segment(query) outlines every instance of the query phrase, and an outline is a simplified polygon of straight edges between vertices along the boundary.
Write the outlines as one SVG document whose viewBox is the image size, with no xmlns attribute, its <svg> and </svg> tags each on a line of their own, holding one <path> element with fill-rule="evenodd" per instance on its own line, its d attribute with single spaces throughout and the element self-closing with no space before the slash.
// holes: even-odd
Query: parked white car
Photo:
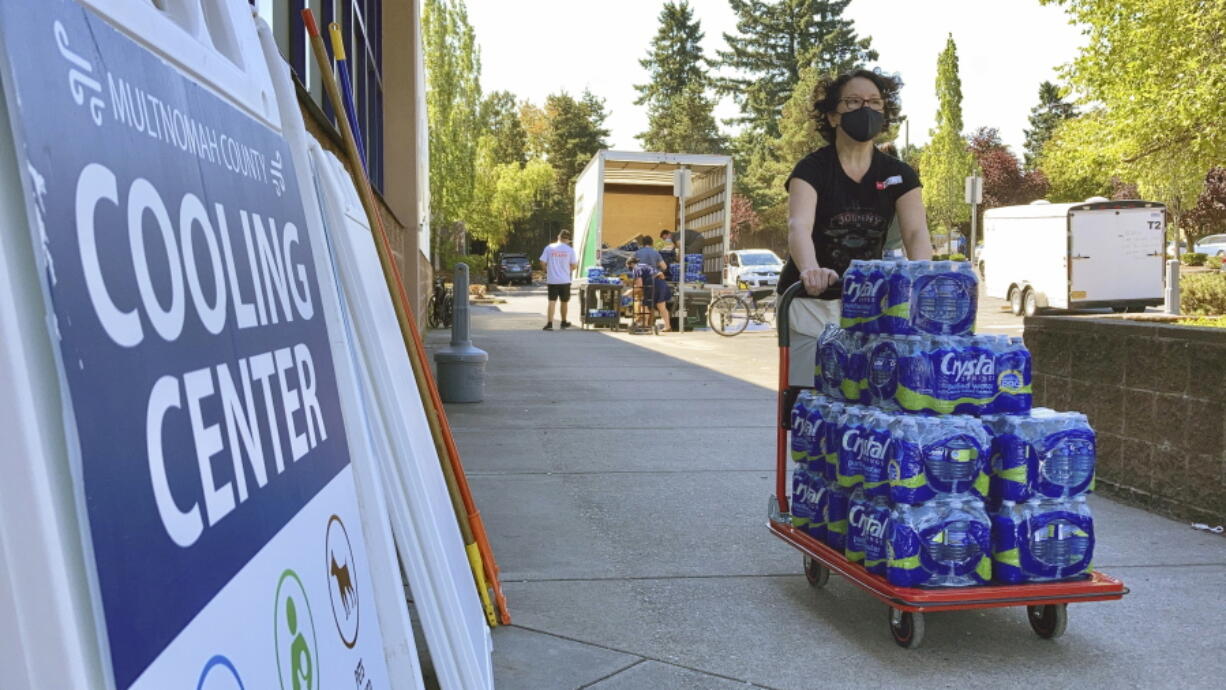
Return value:
<svg viewBox="0 0 1226 690">
<path fill-rule="evenodd" d="M 1197 253 L 1203 253 L 1209 256 L 1226 257 L 1226 234 L 1215 234 L 1203 238 L 1194 245 L 1193 251 Z"/>
<path fill-rule="evenodd" d="M 774 252 L 768 249 L 745 249 L 730 251 L 726 258 L 722 281 L 722 285 L 735 287 L 742 283 L 752 287 L 772 286 L 777 285 L 784 263 Z"/>
</svg>

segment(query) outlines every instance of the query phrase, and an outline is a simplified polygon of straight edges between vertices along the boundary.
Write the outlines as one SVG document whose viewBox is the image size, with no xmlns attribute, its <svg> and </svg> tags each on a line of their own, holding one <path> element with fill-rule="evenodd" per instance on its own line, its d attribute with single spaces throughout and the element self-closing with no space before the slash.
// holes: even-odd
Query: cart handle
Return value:
<svg viewBox="0 0 1226 690">
<path fill-rule="evenodd" d="M 791 302 L 804 290 L 802 282 L 798 281 L 784 290 L 777 303 L 776 310 L 776 328 L 778 335 L 779 348 L 790 348 L 790 321 L 789 310 Z"/>
<path fill-rule="evenodd" d="M 790 321 L 789 308 L 793 300 L 797 298 L 817 299 L 804 292 L 803 283 L 798 281 L 784 290 L 777 302 L 776 311 L 776 329 L 778 333 L 779 348 L 790 348 Z M 836 285 L 842 282 L 841 278 L 831 285 Z"/>
</svg>

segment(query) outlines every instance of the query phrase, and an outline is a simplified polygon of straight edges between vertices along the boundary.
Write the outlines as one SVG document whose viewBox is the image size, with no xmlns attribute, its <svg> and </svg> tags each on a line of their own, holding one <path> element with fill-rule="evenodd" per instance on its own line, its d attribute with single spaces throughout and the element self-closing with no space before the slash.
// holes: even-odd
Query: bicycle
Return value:
<svg viewBox="0 0 1226 690">
<path fill-rule="evenodd" d="M 737 294 L 723 295 L 713 300 L 708 309 L 708 322 L 711 328 L 722 336 L 732 337 L 739 334 L 745 330 L 751 321 L 761 325 L 769 325 L 773 323 L 777 296 L 773 289 L 747 291 L 744 296 Z"/>
<path fill-rule="evenodd" d="M 454 296 L 452 290 L 446 287 L 441 277 L 436 277 L 433 282 L 433 289 L 427 305 L 427 323 L 430 328 L 451 328 L 454 312 Z"/>
</svg>

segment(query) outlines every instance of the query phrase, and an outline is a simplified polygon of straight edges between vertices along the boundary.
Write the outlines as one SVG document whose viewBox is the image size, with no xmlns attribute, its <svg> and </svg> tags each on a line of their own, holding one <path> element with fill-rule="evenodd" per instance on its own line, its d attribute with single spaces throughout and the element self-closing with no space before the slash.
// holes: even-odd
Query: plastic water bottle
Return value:
<svg viewBox="0 0 1226 690">
<path fill-rule="evenodd" d="M 1027 427 L 1034 425 L 1029 416 L 999 415 L 990 415 L 983 418 L 983 423 L 991 429 L 992 437 L 989 465 L 990 482 L 989 495 L 996 501 L 1024 502 L 1034 495 L 1034 469 L 1036 465 L 1033 445 L 1027 439 L 1034 438 L 1036 434 Z"/>
<path fill-rule="evenodd" d="M 952 336 L 936 336 L 934 340 L 934 349 L 928 354 L 933 376 L 931 399 L 924 401 L 939 414 L 961 414 L 978 415 L 983 413 L 997 397 L 999 384 L 996 373 L 996 357 L 991 345 L 993 336 L 960 337 Z"/>
<path fill-rule="evenodd" d="M 978 280 L 968 264 L 963 268 L 952 262 L 945 261 L 921 264 L 912 285 L 910 307 L 910 324 L 916 331 L 938 335 L 968 335 L 973 331 L 977 306 Z"/>
<path fill-rule="evenodd" d="M 819 539 L 824 540 L 826 535 L 825 522 L 825 513 L 828 488 L 823 478 L 810 472 L 797 469 L 793 474 L 791 513 L 792 525 Z"/>
<path fill-rule="evenodd" d="M 911 304 L 913 280 L 920 262 L 896 261 L 887 278 L 887 297 L 881 320 L 880 333 L 895 335 L 912 335 L 918 333 L 911 324 L 910 308 Z"/>
<path fill-rule="evenodd" d="M 826 544 L 836 551 L 842 551 L 846 548 L 848 532 L 848 515 L 851 493 L 845 489 L 835 486 L 830 489 L 827 495 L 825 514 Z"/>
<path fill-rule="evenodd" d="M 900 416 L 894 418 L 890 423 L 891 440 L 887 453 L 887 476 L 890 487 L 890 498 L 894 503 L 916 505 L 923 503 L 936 497 L 936 491 L 928 482 L 924 466 L 924 458 L 920 444 L 918 427 L 923 418 Z"/>
<path fill-rule="evenodd" d="M 864 472 L 861 458 L 862 438 L 864 433 L 865 409 L 858 406 L 848 405 L 838 422 L 838 436 L 836 481 L 840 487 L 850 491 L 862 485 L 864 481 Z"/>
<path fill-rule="evenodd" d="M 970 494 L 980 497 L 987 496 L 989 485 L 987 466 L 991 445 L 991 439 L 987 430 L 978 419 L 962 416 L 925 418 L 918 422 L 919 441 L 927 484 L 938 494 Z"/>
<path fill-rule="evenodd" d="M 871 332 L 877 325 L 877 318 L 880 314 L 879 305 L 873 304 L 872 262 L 854 259 L 843 273 L 842 286 L 842 308 L 839 323 L 843 330 L 866 333 Z M 874 315 L 874 306 L 877 306 L 878 313 Z"/>
<path fill-rule="evenodd" d="M 899 355 L 898 385 L 894 398 L 900 409 L 907 412 L 923 414 L 936 414 L 936 385 L 932 354 L 935 347 L 934 336 L 916 336 L 904 336 Z"/>
<path fill-rule="evenodd" d="M 1062 412 L 1049 414 L 1041 413 L 1030 418 L 1038 423 L 1026 427 L 1036 429 L 1029 439 L 1035 450 L 1034 490 L 1036 496 L 1051 498 L 1071 497 L 1081 495 L 1092 490 L 1096 460 L 1096 436 L 1085 415 L 1077 412 Z"/>
<path fill-rule="evenodd" d="M 861 485 L 853 491 L 850 497 L 848 512 L 848 529 L 844 553 L 847 560 L 852 563 L 863 563 L 865 557 L 864 528 L 871 509 L 871 502 L 867 497 Z"/>
<path fill-rule="evenodd" d="M 809 499 L 810 476 L 808 472 L 798 467 L 792 471 L 792 492 L 790 510 L 792 526 L 803 530 L 807 530 L 813 518 L 813 506 Z"/>
<path fill-rule="evenodd" d="M 820 431 L 818 452 L 821 456 L 823 469 L 822 474 L 827 483 L 833 485 L 837 484 L 838 455 L 841 442 L 840 421 L 846 413 L 847 406 L 843 403 L 826 397 L 821 397 L 820 412 L 823 421 Z"/>
<path fill-rule="evenodd" d="M 887 497 L 879 496 L 872 500 L 862 527 L 864 547 L 864 565 L 867 571 L 874 574 L 885 576 L 887 569 L 887 534 L 891 513 L 891 505 Z"/>
<path fill-rule="evenodd" d="M 890 491 L 890 487 L 887 469 L 887 454 L 891 439 L 889 424 L 891 416 L 886 413 L 869 408 L 862 423 L 862 431 L 858 440 L 860 448 L 859 458 L 866 498 L 887 497 Z"/>
<path fill-rule="evenodd" d="M 899 362 L 906 344 L 903 339 L 890 336 L 877 336 L 869 340 L 866 346 L 865 366 L 868 402 L 882 409 L 893 411 L 899 409 L 895 399 L 899 381 Z"/>
<path fill-rule="evenodd" d="M 1032 368 L 1031 355 L 1024 345 L 1020 337 L 994 336 L 991 342 L 995 363 L 997 387 L 994 400 L 984 406 L 984 414 L 1022 414 L 1028 412 L 1032 405 Z"/>
<path fill-rule="evenodd" d="M 1023 503 L 1004 501 L 992 517 L 994 579 L 1005 583 L 1038 582 L 1083 577 L 1091 571 L 1095 539 L 1092 515 L 1084 495 L 1068 499 L 1036 499 Z"/>
<path fill-rule="evenodd" d="M 810 465 L 813 459 L 817 433 L 821 420 L 816 394 L 806 390 L 799 394 L 791 412 L 791 423 L 790 458 L 802 468 L 808 470 L 812 469 Z"/>
<path fill-rule="evenodd" d="M 991 524 L 980 500 L 964 498 L 936 499 L 916 507 L 898 504 L 891 515 L 887 545 L 887 578 L 892 584 L 904 586 L 947 587 L 969 586 L 986 583 L 992 576 L 992 554 Z"/>
<path fill-rule="evenodd" d="M 854 403 L 860 402 L 864 370 L 863 342 L 857 335 L 830 324 L 824 330 L 818 342 L 817 367 L 819 381 L 815 382 L 816 386 L 830 396 Z M 866 381 L 863 386 L 863 390 L 867 389 Z"/>
</svg>

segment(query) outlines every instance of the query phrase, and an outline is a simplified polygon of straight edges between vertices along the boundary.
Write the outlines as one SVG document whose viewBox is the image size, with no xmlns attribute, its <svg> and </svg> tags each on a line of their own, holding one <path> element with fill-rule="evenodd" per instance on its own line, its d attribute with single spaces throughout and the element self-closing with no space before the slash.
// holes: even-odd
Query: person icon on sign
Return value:
<svg viewBox="0 0 1226 690">
<path fill-rule="evenodd" d="M 292 686 L 294 690 L 310 690 L 314 689 L 313 678 L 313 664 L 307 641 L 303 634 L 298 630 L 298 624 L 296 606 L 293 598 L 286 598 L 286 620 L 289 633 L 295 636 L 291 645 L 291 668 Z"/>
</svg>

